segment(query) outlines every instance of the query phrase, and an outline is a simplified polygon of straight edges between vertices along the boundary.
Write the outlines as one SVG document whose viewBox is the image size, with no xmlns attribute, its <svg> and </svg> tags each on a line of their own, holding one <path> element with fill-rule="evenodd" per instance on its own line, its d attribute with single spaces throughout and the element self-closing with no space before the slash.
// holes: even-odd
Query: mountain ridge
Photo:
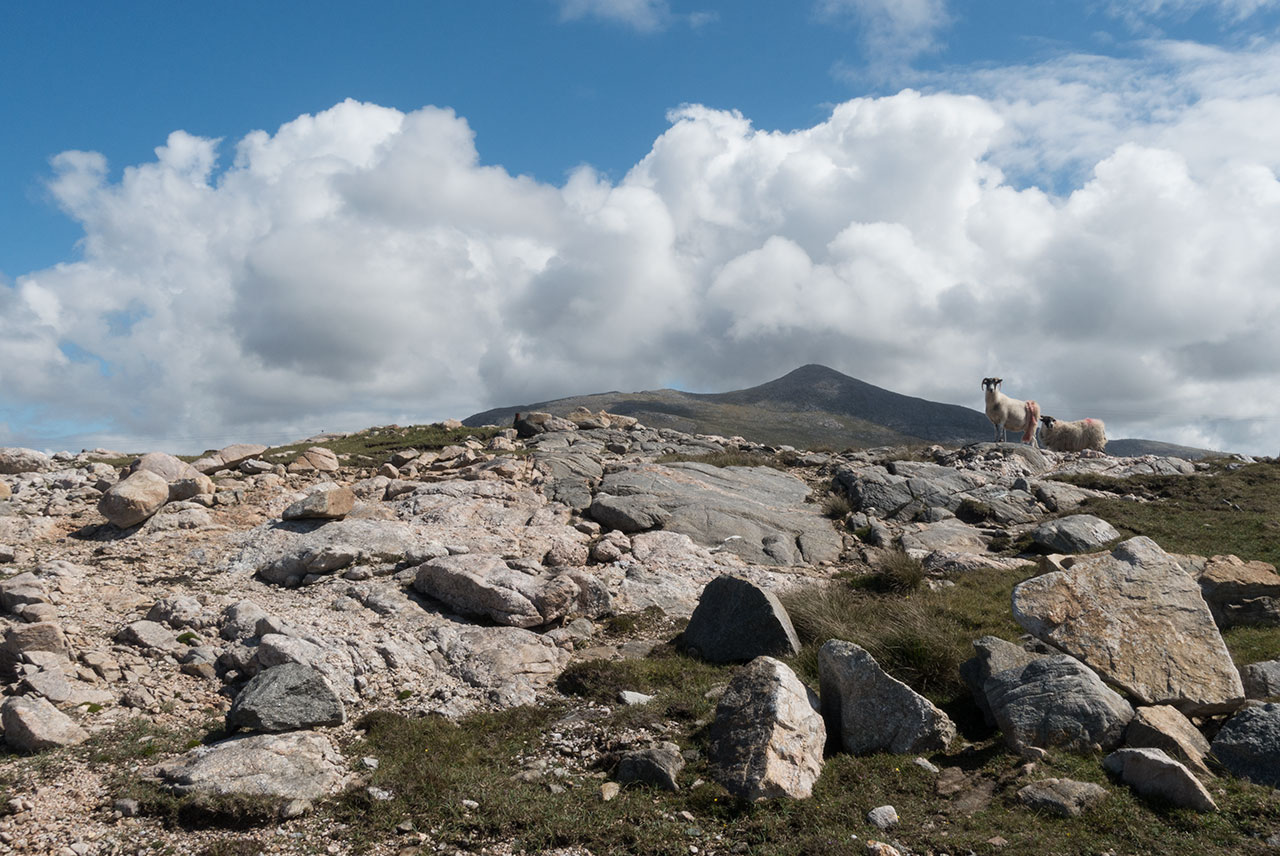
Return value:
<svg viewBox="0 0 1280 856">
<path fill-rule="evenodd" d="M 780 377 L 746 389 L 715 393 L 693 393 L 670 389 L 626 393 L 617 391 L 581 395 L 485 410 L 463 419 L 463 425 L 509 424 L 516 413 L 537 410 L 563 415 L 580 406 L 635 417 L 648 426 L 671 428 L 682 432 L 739 436 L 758 442 L 807 448 L 846 448 L 925 443 L 960 445 L 992 439 L 992 425 L 981 410 L 895 393 L 819 364 L 806 364 Z M 1196 458 L 1219 453 L 1152 440 L 1122 439 L 1109 442 L 1108 453 L 1128 455 L 1157 454 Z"/>
</svg>

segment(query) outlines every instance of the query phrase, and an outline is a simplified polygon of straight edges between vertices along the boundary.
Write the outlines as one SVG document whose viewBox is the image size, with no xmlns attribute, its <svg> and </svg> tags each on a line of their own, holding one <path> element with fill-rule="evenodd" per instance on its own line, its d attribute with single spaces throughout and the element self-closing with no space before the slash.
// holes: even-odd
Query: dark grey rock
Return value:
<svg viewBox="0 0 1280 856">
<path fill-rule="evenodd" d="M 650 747 L 625 753 L 619 760 L 616 775 L 617 781 L 623 784 L 639 782 L 651 785 L 669 791 L 679 791 L 678 776 L 686 764 L 677 744 L 667 742 L 662 742 Z"/>
<path fill-rule="evenodd" d="M 1211 745 L 1213 756 L 1232 774 L 1261 785 L 1280 787 L 1280 703 L 1255 704 L 1251 703 L 1230 718 L 1217 734 Z"/>
<path fill-rule="evenodd" d="M 1081 753 L 1111 749 L 1120 744 L 1126 726 L 1134 715 L 1133 708 L 1120 696 L 1105 686 L 1098 675 L 1070 656 L 1056 655 L 1039 658 L 1022 667 L 1009 669 L 991 675 L 984 684 L 984 692 L 1007 743 L 1016 750 L 1029 746 L 1044 748 L 1058 747 Z"/>
<path fill-rule="evenodd" d="M 337 695 L 319 672 L 309 666 L 296 663 L 286 663 L 260 672 L 238 694 L 227 715 L 226 722 L 229 731 L 242 730 L 261 732 L 280 732 L 342 724 L 346 718 L 345 708 Z"/>
<path fill-rule="evenodd" d="M 799 654 L 800 643 L 786 610 L 773 594 L 748 581 L 724 574 L 706 585 L 681 640 L 681 647 L 709 662 L 720 663 L 745 662 L 764 655 L 783 657 Z"/>
<path fill-rule="evenodd" d="M 973 642 L 975 657 L 963 662 L 960 667 L 960 673 L 988 725 L 995 725 L 996 721 L 985 693 L 985 682 L 991 675 L 1010 669 L 1021 668 L 1043 655 L 1031 652 L 1020 646 L 994 636 L 985 636 Z"/>
</svg>

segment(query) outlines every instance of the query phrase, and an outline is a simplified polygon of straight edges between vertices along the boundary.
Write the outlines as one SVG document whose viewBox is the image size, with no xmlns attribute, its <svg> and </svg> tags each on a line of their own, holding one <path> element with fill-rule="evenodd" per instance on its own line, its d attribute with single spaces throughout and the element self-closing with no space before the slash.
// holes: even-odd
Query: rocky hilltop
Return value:
<svg viewBox="0 0 1280 856">
<path fill-rule="evenodd" d="M 391 427 L 283 451 L 240 444 L 188 462 L 160 452 L 137 456 L 0 449 L 0 580 L 4 816 L 0 818 L 0 852 L 72 854 L 198 853 L 673 852 L 746 853 L 760 844 L 749 807 L 758 800 L 821 804 L 834 766 L 865 755 L 901 754 L 944 816 L 964 799 L 971 815 L 998 798 L 1023 811 L 1079 815 L 1122 792 L 1213 813 L 1224 782 L 1261 802 L 1280 781 L 1280 705 L 1247 702 L 1280 694 L 1280 662 L 1236 668 L 1220 631 L 1233 623 L 1280 624 L 1280 577 L 1265 563 L 1174 554 L 1074 510 L 1101 491 L 1060 480 L 1071 473 L 1106 484 L 1144 473 L 1198 478 L 1205 467 L 1177 458 L 1048 453 L 1010 443 L 830 454 L 648 426 L 624 414 L 581 410 L 564 417 L 529 412 L 513 428 L 440 425 L 431 449 L 407 446 L 413 431 Z M 961 668 L 977 727 L 934 703 L 849 639 L 816 639 L 786 608 L 907 559 L 940 597 L 965 574 L 994 573 L 1025 579 L 1002 608 L 1027 635 L 974 639 L 975 656 Z M 880 802 L 840 816 L 846 842 L 878 837 L 878 853 L 945 852 L 936 817 L 905 817 Z M 636 691 L 592 695 L 604 675 L 671 674 L 670 691 L 700 688 L 680 703 Z M 480 748 L 537 720 L 510 752 L 472 772 L 452 784 L 447 770 L 485 756 Z M 1016 759 L 1016 772 L 985 775 L 966 760 L 981 740 Z M 1080 754 L 1101 784 L 1048 775 L 1055 757 Z M 1252 822 L 1262 838 L 1280 833 L 1280 810 L 1271 805 Z M 389 734 L 437 734 L 409 757 Z M 570 831 L 536 829 L 594 806 Z M 457 741 L 466 727 L 483 730 L 470 750 Z M 502 825 L 521 799 L 532 814 Z"/>
</svg>

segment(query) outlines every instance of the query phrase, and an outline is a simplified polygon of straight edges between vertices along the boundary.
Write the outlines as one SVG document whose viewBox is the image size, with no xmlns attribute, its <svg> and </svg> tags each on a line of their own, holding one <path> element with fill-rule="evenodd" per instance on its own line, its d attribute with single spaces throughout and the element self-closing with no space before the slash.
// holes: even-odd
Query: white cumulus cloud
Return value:
<svg viewBox="0 0 1280 856">
<path fill-rule="evenodd" d="M 652 388 L 678 378 L 691 390 L 718 391 L 759 383 L 813 361 L 907 394 L 980 407 L 982 376 L 1002 375 L 1010 392 L 1061 418 L 1102 417 L 1113 433 L 1270 454 L 1280 451 L 1280 404 L 1275 401 L 1280 313 L 1280 185 L 1271 129 L 1280 129 L 1276 58 L 1268 52 L 1232 55 L 1163 44 L 1145 59 L 1112 64 L 1079 56 L 1022 75 L 1011 90 L 990 74 L 936 81 L 938 91 L 852 99 L 815 126 L 784 132 L 758 128 L 742 114 L 690 104 L 672 111 L 668 128 L 623 178 L 613 181 L 585 166 L 556 186 L 481 164 L 466 118 L 434 106 L 407 113 L 353 100 L 226 143 L 174 131 L 149 162 L 127 166 L 116 180 L 99 154 L 72 151 L 55 157 L 51 192 L 84 229 L 83 260 L 21 275 L 0 291 L 0 382 L 9 408 L 0 443 L 44 446 L 55 426 L 84 425 L 77 443 L 198 450 L 237 440 L 292 440 L 316 431 L 435 419 L 577 393 Z M 1179 70 L 1165 87 L 1142 85 L 1153 74 L 1143 62 Z M 1057 124 L 1038 120 L 1077 107 Z"/>
</svg>

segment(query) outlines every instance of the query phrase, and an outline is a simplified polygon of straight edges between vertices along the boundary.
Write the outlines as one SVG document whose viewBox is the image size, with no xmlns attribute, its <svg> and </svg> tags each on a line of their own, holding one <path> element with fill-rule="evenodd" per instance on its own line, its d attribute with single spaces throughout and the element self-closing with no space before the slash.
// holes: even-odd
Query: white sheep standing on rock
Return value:
<svg viewBox="0 0 1280 856">
<path fill-rule="evenodd" d="M 1012 398 L 1001 392 L 998 387 L 1002 382 L 1002 378 L 988 377 L 981 382 L 985 392 L 985 413 L 995 427 L 995 440 L 1002 443 L 1006 438 L 1007 428 L 1022 432 L 1022 442 L 1038 447 L 1036 433 L 1039 426 L 1039 405 L 1034 401 L 1024 401 Z"/>
<path fill-rule="evenodd" d="M 1106 445 L 1105 426 L 1101 420 L 1090 418 L 1073 421 L 1058 420 L 1050 416 L 1041 416 L 1042 429 L 1040 433 L 1046 447 L 1058 452 L 1078 452 L 1092 449 L 1100 452 L 1104 450 Z"/>
</svg>

